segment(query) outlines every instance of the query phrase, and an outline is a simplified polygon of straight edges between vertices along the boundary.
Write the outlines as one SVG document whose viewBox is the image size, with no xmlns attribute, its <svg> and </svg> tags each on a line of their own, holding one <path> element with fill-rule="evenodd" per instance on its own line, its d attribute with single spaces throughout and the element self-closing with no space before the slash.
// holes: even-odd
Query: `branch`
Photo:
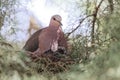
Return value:
<svg viewBox="0 0 120 80">
<path fill-rule="evenodd" d="M 111 13 L 113 12 L 114 8 L 113 0 L 108 0 Z"/>
<path fill-rule="evenodd" d="M 91 32 L 92 39 L 94 39 L 94 29 L 95 23 L 97 19 L 97 14 L 99 9 L 101 5 L 104 0 L 101 0 L 98 6 L 96 7 L 94 12 L 93 13 L 93 14 L 87 16 L 80 21 L 78 26 L 75 28 L 70 32 L 66 33 L 68 35 L 66 37 L 68 38 L 71 34 L 77 30 L 85 19 L 91 16 L 93 16 L 93 23 L 92 28 L 93 26 L 92 30 L 92 34 Z M 93 42 L 95 41 L 93 40 L 92 40 Z"/>
<path fill-rule="evenodd" d="M 66 37 L 68 38 L 71 34 L 77 30 L 85 19 L 91 16 L 93 16 L 93 14 L 89 15 L 82 19 L 79 23 L 79 25 L 70 32 L 66 33 L 68 35 Z"/>
<path fill-rule="evenodd" d="M 93 13 L 93 20 L 92 29 L 91 33 L 92 43 L 94 43 L 94 34 L 95 32 L 94 31 L 95 25 L 97 18 L 98 11 L 101 5 L 104 0 L 101 0 L 98 6 L 96 8 L 95 6 L 95 11 Z"/>
<path fill-rule="evenodd" d="M 14 47 L 9 43 L 5 42 L 0 42 L 0 45 L 8 46 L 12 48 Z"/>
</svg>

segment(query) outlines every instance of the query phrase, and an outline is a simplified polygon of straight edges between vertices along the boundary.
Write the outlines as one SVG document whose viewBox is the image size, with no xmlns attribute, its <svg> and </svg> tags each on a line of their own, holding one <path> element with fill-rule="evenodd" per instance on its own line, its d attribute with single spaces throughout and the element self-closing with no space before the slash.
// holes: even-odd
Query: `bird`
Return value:
<svg viewBox="0 0 120 80">
<path fill-rule="evenodd" d="M 61 16 L 56 14 L 57 15 L 53 15 L 50 20 L 49 26 L 45 28 L 39 30 L 34 33 L 28 40 L 23 48 L 24 49 L 27 51 L 33 52 L 33 54 L 35 54 L 39 55 L 43 54 L 48 51 L 51 50 L 53 52 L 57 51 L 58 49 L 62 49 L 67 51 L 67 40 L 64 35 L 64 32 L 62 30 L 62 26 L 61 28 L 62 24 L 61 22 L 62 20 Z"/>
</svg>

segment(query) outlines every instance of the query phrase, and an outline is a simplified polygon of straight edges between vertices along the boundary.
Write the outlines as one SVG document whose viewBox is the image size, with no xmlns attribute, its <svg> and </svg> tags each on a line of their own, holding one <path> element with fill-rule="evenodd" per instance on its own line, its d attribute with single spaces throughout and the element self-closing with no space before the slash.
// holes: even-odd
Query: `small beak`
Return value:
<svg viewBox="0 0 120 80">
<path fill-rule="evenodd" d="M 63 26 L 63 25 L 60 21 L 56 20 L 56 21 L 60 23 L 61 26 Z"/>
<path fill-rule="evenodd" d="M 64 25 L 60 22 L 59 22 L 62 27 Z"/>
</svg>

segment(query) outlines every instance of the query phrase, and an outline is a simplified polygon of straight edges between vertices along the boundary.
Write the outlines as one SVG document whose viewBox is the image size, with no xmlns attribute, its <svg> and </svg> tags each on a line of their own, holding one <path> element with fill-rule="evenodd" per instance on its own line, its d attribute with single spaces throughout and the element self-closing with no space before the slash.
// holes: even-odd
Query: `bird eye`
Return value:
<svg viewBox="0 0 120 80">
<path fill-rule="evenodd" d="M 56 20 L 54 17 L 53 20 Z"/>
</svg>

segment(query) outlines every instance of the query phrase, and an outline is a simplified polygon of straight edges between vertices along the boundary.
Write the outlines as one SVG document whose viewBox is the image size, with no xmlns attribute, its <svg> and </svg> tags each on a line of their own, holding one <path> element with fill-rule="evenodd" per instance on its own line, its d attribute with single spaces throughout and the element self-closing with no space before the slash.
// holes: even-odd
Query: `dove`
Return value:
<svg viewBox="0 0 120 80">
<path fill-rule="evenodd" d="M 53 15 L 50 20 L 49 26 L 45 28 L 39 30 L 32 35 L 28 40 L 23 48 L 24 49 L 27 51 L 33 52 L 33 54 L 36 54 L 41 55 L 50 50 L 53 52 L 57 51 L 59 49 L 65 49 L 67 52 L 67 40 L 64 35 L 64 32 L 62 30 L 62 22 L 61 24 L 62 19 L 60 15 Z"/>
</svg>

